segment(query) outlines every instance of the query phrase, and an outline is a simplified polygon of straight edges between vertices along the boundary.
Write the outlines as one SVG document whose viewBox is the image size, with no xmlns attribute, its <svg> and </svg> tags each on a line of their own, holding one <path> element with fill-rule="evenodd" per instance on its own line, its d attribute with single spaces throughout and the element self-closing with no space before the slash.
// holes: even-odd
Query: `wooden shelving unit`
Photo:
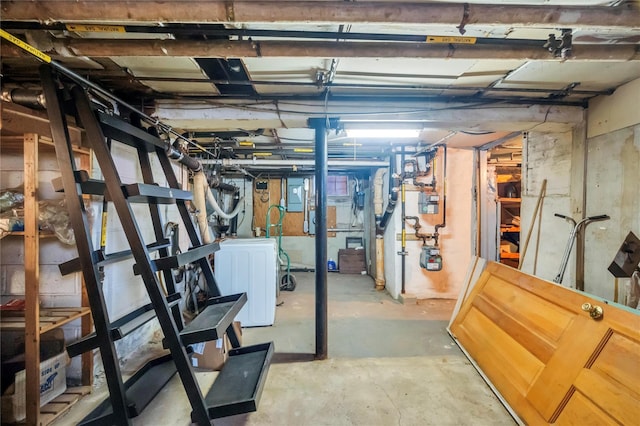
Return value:
<svg viewBox="0 0 640 426">
<path fill-rule="evenodd" d="M 519 234 L 520 230 L 519 221 L 514 224 L 514 218 L 520 216 L 520 212 L 521 198 L 507 197 L 500 196 L 497 200 L 497 209 L 499 229 L 499 258 L 500 262 L 516 268 L 519 262 L 519 252 L 506 252 L 501 250 L 500 247 L 505 240 L 512 240 L 514 234 Z M 504 190 L 499 183 L 499 193 Z M 513 185 L 513 182 L 506 182 L 506 184 Z M 517 240 L 519 240 L 519 235 L 517 235 Z M 513 241 L 508 242 L 513 243 Z"/>
<path fill-rule="evenodd" d="M 81 335 L 88 335 L 92 330 L 92 320 L 86 293 L 83 288 L 81 299 L 81 306 L 48 308 L 40 306 L 40 244 L 42 239 L 50 239 L 56 237 L 52 232 L 40 232 L 38 220 L 38 193 L 39 171 L 38 165 L 39 153 L 44 151 L 53 152 L 53 145 L 51 139 L 34 133 L 26 133 L 22 136 L 2 136 L 2 153 L 22 154 L 24 164 L 23 172 L 24 192 L 24 231 L 12 232 L 4 238 L 21 237 L 24 241 L 25 310 L 21 311 L 3 311 L 0 316 L 0 331 L 17 331 L 24 330 L 25 339 L 26 403 L 26 425 L 46 425 L 65 411 L 84 394 L 90 392 L 93 376 L 93 354 L 89 352 L 82 355 L 82 386 L 69 389 L 46 406 L 40 407 L 40 335 L 78 319 L 81 320 Z M 86 171 L 90 169 L 90 151 L 82 147 L 77 147 L 73 150 L 80 154 Z M 21 118 L 25 114 L 21 108 L 12 106 L 12 113 Z M 35 127 L 41 129 L 47 129 L 40 124 Z"/>
</svg>

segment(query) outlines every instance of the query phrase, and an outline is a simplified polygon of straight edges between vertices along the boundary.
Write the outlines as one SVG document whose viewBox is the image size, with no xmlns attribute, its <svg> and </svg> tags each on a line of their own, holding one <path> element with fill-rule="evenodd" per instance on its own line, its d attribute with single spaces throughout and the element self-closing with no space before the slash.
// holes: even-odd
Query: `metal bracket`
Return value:
<svg viewBox="0 0 640 426">
<path fill-rule="evenodd" d="M 547 41 L 543 46 L 545 48 L 555 56 L 564 59 L 571 57 L 572 47 L 572 29 L 562 29 L 561 38 L 558 40 L 554 34 L 549 34 L 549 37 Z"/>
<path fill-rule="evenodd" d="M 462 20 L 461 21 L 460 25 L 456 27 L 459 31 L 461 35 L 464 35 L 466 32 L 465 28 L 464 28 L 468 22 L 469 18 L 469 5 L 470 4 L 466 3 L 462 6 L 464 7 Z"/>
</svg>

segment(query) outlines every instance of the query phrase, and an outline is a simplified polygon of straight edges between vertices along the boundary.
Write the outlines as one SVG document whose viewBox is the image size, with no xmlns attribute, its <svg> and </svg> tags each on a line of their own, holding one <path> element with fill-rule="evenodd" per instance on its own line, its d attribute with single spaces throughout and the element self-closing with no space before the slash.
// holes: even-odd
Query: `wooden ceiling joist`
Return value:
<svg viewBox="0 0 640 426">
<path fill-rule="evenodd" d="M 95 58 L 116 57 L 188 57 L 211 58 L 288 57 L 326 58 L 422 58 L 475 59 L 560 60 L 543 48 L 472 45 L 460 45 L 403 43 L 339 42 L 276 41 L 266 41 L 254 42 L 250 41 L 178 40 L 107 40 L 67 39 L 53 42 L 61 56 L 69 56 L 70 51 L 77 56 L 83 56 Z M 570 61 L 640 61 L 639 45 L 573 45 Z M 7 45 L 3 50 L 3 57 L 13 57 L 24 54 Z M 48 51 L 55 59 L 57 51 Z"/>
<path fill-rule="evenodd" d="M 520 27 L 558 28 L 617 27 L 640 28 L 640 13 L 636 4 L 625 3 L 617 7 L 591 6 L 537 6 L 399 2 L 289 1 L 218 1 L 204 0 L 189 2 L 188 8 L 181 0 L 151 1 L 127 1 L 115 0 L 103 2 L 91 1 L 38 0 L 32 1 L 4 0 L 1 6 L 3 20 L 39 21 L 44 22 L 75 22 L 126 23 L 145 22 L 168 23 L 174 22 L 191 23 L 349 23 L 422 24 L 454 26 L 501 25 Z"/>
</svg>

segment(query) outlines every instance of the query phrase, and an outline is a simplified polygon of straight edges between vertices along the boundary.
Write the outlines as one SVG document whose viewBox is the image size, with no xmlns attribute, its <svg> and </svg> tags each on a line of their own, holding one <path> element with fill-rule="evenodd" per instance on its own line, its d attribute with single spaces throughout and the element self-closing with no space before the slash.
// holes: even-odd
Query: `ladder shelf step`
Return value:
<svg viewBox="0 0 640 426">
<path fill-rule="evenodd" d="M 177 372 L 175 364 L 170 354 L 152 360 L 148 362 L 124 383 L 127 399 L 127 408 L 129 417 L 137 417 L 151 401 L 162 389 L 166 384 Z M 109 399 L 107 398 L 78 424 L 81 425 L 88 425 L 96 423 L 101 419 L 112 414 L 112 408 Z"/>
<path fill-rule="evenodd" d="M 228 359 L 205 397 L 205 402 L 211 419 L 219 418 L 256 411 L 266 379 L 274 350 L 274 342 L 269 342 L 230 350 Z"/>
<path fill-rule="evenodd" d="M 112 322 L 110 328 L 111 340 L 118 341 L 156 317 L 156 313 L 152 304 L 147 304 Z M 73 357 L 98 347 L 99 342 L 95 332 L 67 345 L 67 350 L 69 357 Z M 166 298 L 170 309 L 180 302 L 180 293 L 175 293 Z"/>
<path fill-rule="evenodd" d="M 129 202 L 137 203 L 173 204 L 177 200 L 192 200 L 193 197 L 191 192 L 173 188 L 162 187 L 150 184 L 135 183 L 121 186 Z"/>
<path fill-rule="evenodd" d="M 188 345 L 201 342 L 215 340 L 224 336 L 225 331 L 232 323 L 235 317 L 247 301 L 247 296 L 245 292 L 239 294 L 210 298 L 205 309 L 180 332 L 180 336 L 183 344 Z"/>
<path fill-rule="evenodd" d="M 132 250 L 126 250 L 105 254 L 101 250 L 96 250 L 93 255 L 94 261 L 98 266 L 102 266 L 132 258 Z M 63 276 L 72 273 L 80 271 L 81 267 L 80 259 L 78 257 L 62 263 L 59 266 L 60 271 Z M 171 245 L 169 239 L 165 239 L 160 241 L 149 244 L 146 246 L 148 251 L 151 252 L 166 248 L 167 248 Z"/>
<path fill-rule="evenodd" d="M 212 243 L 192 248 L 185 252 L 172 256 L 157 259 L 152 261 L 157 270 L 175 269 L 187 264 L 192 263 L 198 260 L 205 258 L 209 255 L 219 250 L 219 243 L 215 242 Z M 139 276 L 139 268 L 134 264 L 134 274 Z"/>
<path fill-rule="evenodd" d="M 177 200 L 192 200 L 193 196 L 191 192 L 174 188 L 163 187 L 153 184 L 134 183 L 132 184 L 123 184 L 121 187 L 125 196 L 129 202 L 134 203 L 172 204 Z M 80 188 L 83 194 L 94 195 L 105 195 L 106 186 L 104 181 L 90 178 L 87 172 L 83 170 L 74 171 L 76 183 L 80 184 Z M 56 192 L 64 192 L 62 178 L 59 177 L 52 180 L 52 186 Z"/>
<path fill-rule="evenodd" d="M 135 148 L 143 146 L 147 152 L 153 152 L 156 147 L 166 149 L 167 144 L 159 138 L 115 116 L 107 114 L 99 111 L 97 115 L 100 125 L 105 136 L 122 143 L 126 144 Z"/>
</svg>

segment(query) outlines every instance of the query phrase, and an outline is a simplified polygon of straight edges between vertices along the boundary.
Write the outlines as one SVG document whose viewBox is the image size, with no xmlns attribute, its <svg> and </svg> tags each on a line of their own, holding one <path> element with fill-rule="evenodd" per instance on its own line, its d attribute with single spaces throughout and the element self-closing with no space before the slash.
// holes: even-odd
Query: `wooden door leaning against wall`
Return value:
<svg viewBox="0 0 640 426">
<path fill-rule="evenodd" d="M 450 327 L 451 334 L 465 350 L 494 386 L 518 417 L 528 424 L 635 424 L 640 417 L 640 315 L 620 307 L 610 305 L 583 294 L 496 263 L 489 263 Z"/>
</svg>

